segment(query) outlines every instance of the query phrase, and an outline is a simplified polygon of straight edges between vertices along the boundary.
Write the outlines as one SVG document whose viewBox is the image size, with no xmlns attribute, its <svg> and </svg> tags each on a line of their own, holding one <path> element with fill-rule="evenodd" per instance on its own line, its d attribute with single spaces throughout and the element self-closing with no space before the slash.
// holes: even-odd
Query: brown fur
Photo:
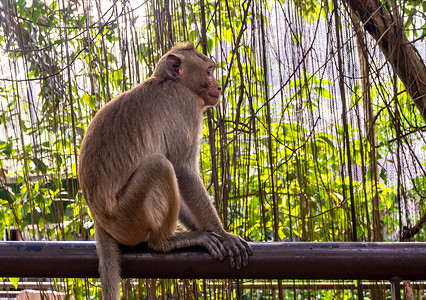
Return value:
<svg viewBox="0 0 426 300">
<path fill-rule="evenodd" d="M 197 51 L 190 42 L 172 48 L 159 62 L 152 76 L 131 90 L 120 95 L 108 103 L 96 114 L 88 128 L 80 150 L 79 169 L 79 179 L 82 191 L 94 217 L 98 253 L 100 260 L 99 268 L 103 290 L 104 299 L 119 299 L 120 268 L 118 243 L 132 246 L 147 240 L 153 250 L 167 251 L 177 248 L 199 245 L 204 246 L 216 258 L 221 260 L 228 255 L 233 266 L 247 265 L 251 250 L 247 243 L 237 236 L 225 232 L 200 177 L 198 166 L 199 141 L 202 128 L 202 113 L 205 107 L 217 105 L 222 90 L 213 75 L 214 63 L 204 55 Z M 174 233 L 178 219 L 193 231 L 181 233 Z"/>
</svg>

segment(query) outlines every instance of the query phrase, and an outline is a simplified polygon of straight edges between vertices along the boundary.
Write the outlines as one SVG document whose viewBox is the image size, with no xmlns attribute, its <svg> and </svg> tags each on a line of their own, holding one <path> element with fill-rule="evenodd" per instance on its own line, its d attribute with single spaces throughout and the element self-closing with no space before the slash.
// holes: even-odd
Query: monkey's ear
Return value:
<svg viewBox="0 0 426 300">
<path fill-rule="evenodd" d="M 174 80 L 176 80 L 180 79 L 183 73 L 183 59 L 184 58 L 179 55 L 175 54 L 169 54 L 166 58 L 166 73 L 168 77 Z"/>
</svg>

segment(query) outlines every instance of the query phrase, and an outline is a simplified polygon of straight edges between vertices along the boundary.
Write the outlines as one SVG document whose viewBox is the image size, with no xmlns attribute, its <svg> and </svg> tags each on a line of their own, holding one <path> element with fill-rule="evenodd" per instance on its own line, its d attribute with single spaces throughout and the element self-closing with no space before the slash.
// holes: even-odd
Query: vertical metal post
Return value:
<svg viewBox="0 0 426 300">
<path fill-rule="evenodd" d="M 355 281 L 356 283 L 357 288 L 357 292 L 358 300 L 364 300 L 363 292 L 362 281 L 363 280 L 359 280 Z"/>
<path fill-rule="evenodd" d="M 400 284 L 401 280 L 399 277 L 394 277 L 390 280 L 391 284 L 391 288 L 392 300 L 401 300 L 401 288 Z"/>
</svg>

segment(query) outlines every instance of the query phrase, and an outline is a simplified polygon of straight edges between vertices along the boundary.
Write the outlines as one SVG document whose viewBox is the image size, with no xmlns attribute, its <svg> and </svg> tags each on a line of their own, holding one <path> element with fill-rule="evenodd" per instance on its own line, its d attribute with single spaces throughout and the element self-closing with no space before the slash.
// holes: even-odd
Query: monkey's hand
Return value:
<svg viewBox="0 0 426 300">
<path fill-rule="evenodd" d="M 201 232 L 199 233 L 199 237 L 197 239 L 197 245 L 200 246 L 205 247 L 212 256 L 214 258 L 220 261 L 221 261 L 227 256 L 227 252 L 223 245 L 222 246 L 223 241 L 223 237 L 213 232 L 205 231 L 207 232 Z"/>
<path fill-rule="evenodd" d="M 248 266 L 248 256 L 251 256 L 253 253 L 251 248 L 247 242 L 239 236 L 226 232 L 223 236 L 222 244 L 225 249 L 230 261 L 231 267 L 239 269 L 243 266 Z"/>
<path fill-rule="evenodd" d="M 212 256 L 214 258 L 221 261 L 229 254 L 223 245 L 224 238 L 220 235 L 214 232 L 208 231 L 190 231 L 186 232 L 180 232 L 176 233 L 173 237 L 169 238 L 165 243 L 160 246 L 159 247 L 151 237 L 149 245 L 152 249 L 159 251 L 166 252 L 171 250 L 176 249 L 194 246 L 200 246 L 206 248 L 207 250 Z"/>
</svg>

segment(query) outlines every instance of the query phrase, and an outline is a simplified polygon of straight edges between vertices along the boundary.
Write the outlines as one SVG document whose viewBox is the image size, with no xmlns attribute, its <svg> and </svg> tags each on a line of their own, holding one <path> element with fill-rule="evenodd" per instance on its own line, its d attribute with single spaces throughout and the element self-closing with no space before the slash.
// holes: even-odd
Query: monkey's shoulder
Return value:
<svg viewBox="0 0 426 300">
<path fill-rule="evenodd" d="M 159 78 L 151 77 L 141 83 L 137 85 L 131 89 L 120 94 L 113 99 L 111 101 L 104 105 L 103 109 L 117 109 L 122 107 L 133 111 L 137 106 L 146 109 L 145 106 L 154 107 L 152 108 L 160 106 L 166 104 L 168 98 L 163 96 L 165 95 L 169 97 L 174 96 L 177 91 L 175 91 L 174 84 L 168 81 L 163 87 L 163 80 Z M 168 88 L 163 88 L 166 86 Z"/>
<path fill-rule="evenodd" d="M 123 113 L 127 116 L 148 112 L 151 114 L 156 111 L 164 112 L 164 109 L 176 112 L 202 114 L 202 109 L 197 105 L 199 97 L 189 89 L 184 87 L 177 81 L 169 80 L 159 77 L 150 77 L 129 90 L 120 94 L 106 104 L 101 110 L 103 114 L 119 114 Z"/>
</svg>

